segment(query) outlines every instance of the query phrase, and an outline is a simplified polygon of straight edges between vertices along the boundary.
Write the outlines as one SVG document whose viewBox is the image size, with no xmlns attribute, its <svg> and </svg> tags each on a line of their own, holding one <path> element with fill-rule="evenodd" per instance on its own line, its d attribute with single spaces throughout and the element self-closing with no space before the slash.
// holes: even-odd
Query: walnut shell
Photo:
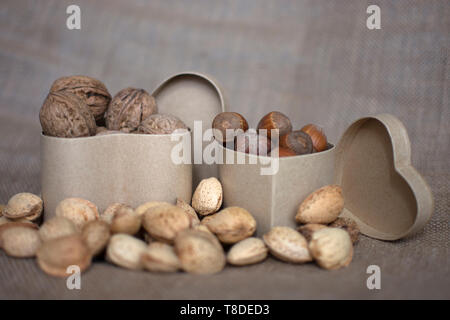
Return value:
<svg viewBox="0 0 450 320">
<path fill-rule="evenodd" d="M 97 122 L 102 123 L 104 119 L 104 114 L 111 100 L 111 96 L 103 83 L 96 79 L 86 76 L 78 75 L 80 76 L 73 76 L 63 77 L 55 80 L 49 92 L 60 92 L 64 91 L 74 94 L 87 104 Z"/>
<path fill-rule="evenodd" d="M 79 137 L 92 136 L 96 134 L 96 123 L 93 115 L 86 103 L 72 93 L 62 91 L 60 92 L 50 92 L 40 110 L 40 121 L 44 135 L 69 138 L 74 137 Z"/>
<path fill-rule="evenodd" d="M 153 114 L 141 122 L 138 128 L 138 133 L 151 134 L 169 134 L 173 133 L 176 129 L 187 129 L 187 127 L 180 119 L 175 116 L 167 114 Z"/>
<path fill-rule="evenodd" d="M 147 118 L 151 115 L 157 112 L 156 100 L 143 89 L 138 89 L 129 87 L 131 88 L 126 88 L 118 92 L 112 99 L 105 115 L 106 125 L 107 129 L 112 130 L 119 130 L 125 132 L 132 132 L 136 130 L 143 120 Z"/>
</svg>

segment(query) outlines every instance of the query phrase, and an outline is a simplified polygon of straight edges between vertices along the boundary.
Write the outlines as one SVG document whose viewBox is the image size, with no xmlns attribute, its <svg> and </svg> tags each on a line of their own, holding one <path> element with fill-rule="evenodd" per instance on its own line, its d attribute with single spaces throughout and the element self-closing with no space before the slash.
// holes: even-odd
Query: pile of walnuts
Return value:
<svg viewBox="0 0 450 320">
<path fill-rule="evenodd" d="M 178 129 L 187 129 L 186 125 L 175 116 L 166 114 L 158 114 L 155 98 L 143 89 L 131 88 L 122 89 L 112 98 L 105 85 L 99 80 L 86 76 L 70 76 L 57 79 L 53 84 L 40 110 L 40 118 L 43 134 L 49 136 L 69 138 L 83 137 L 121 132 L 126 133 L 157 134 L 169 134 Z"/>
</svg>

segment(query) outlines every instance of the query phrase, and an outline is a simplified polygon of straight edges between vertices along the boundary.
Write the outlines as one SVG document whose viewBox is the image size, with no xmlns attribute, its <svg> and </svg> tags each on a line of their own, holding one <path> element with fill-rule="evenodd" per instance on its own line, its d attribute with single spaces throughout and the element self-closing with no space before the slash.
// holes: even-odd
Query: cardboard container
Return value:
<svg viewBox="0 0 450 320">
<path fill-rule="evenodd" d="M 174 202 L 177 197 L 189 202 L 192 194 L 192 164 L 174 164 L 170 157 L 173 146 L 179 142 L 171 142 L 171 135 L 117 134 L 79 138 L 58 138 L 41 135 L 41 175 L 42 195 L 45 206 L 45 219 L 53 217 L 57 204 L 62 200 L 69 197 L 78 197 L 90 200 L 97 205 L 101 212 L 114 202 L 122 202 L 134 207 L 151 200 Z M 183 134 L 190 135 L 190 131 Z"/>
<path fill-rule="evenodd" d="M 210 176 L 218 176 L 217 166 L 182 164 L 174 164 L 171 160 L 172 148 L 180 142 L 171 140 L 171 135 L 117 134 L 79 138 L 59 138 L 41 135 L 41 181 L 42 195 L 45 205 L 45 218 L 53 217 L 58 202 L 69 197 L 80 197 L 92 201 L 102 211 L 113 202 L 122 202 L 135 207 L 145 202 L 155 200 L 175 203 L 177 196 L 190 204 L 192 193 L 193 174 L 196 180 Z M 215 115 L 225 110 L 225 104 L 221 90 L 215 81 L 209 77 L 198 73 L 188 72 L 172 76 L 159 85 L 153 93 L 157 102 L 159 112 L 176 115 L 192 129 L 195 120 L 203 121 L 203 131 L 209 128 Z M 192 136 L 190 131 L 182 134 Z"/>
<path fill-rule="evenodd" d="M 396 240 L 412 234 L 423 228 L 433 212 L 433 199 L 430 189 L 424 179 L 411 165 L 410 154 L 410 144 L 406 130 L 401 122 L 390 114 L 382 114 L 377 116 L 364 118 L 357 121 L 348 128 L 336 146 L 323 152 L 298 156 L 279 158 L 279 171 L 274 175 L 261 175 L 261 168 L 268 168 L 267 164 L 248 164 L 251 160 L 260 161 L 262 157 L 245 154 L 246 164 L 224 164 L 219 167 L 220 178 L 224 187 L 224 206 L 241 206 L 247 209 L 256 217 L 258 225 L 257 231 L 260 236 L 268 231 L 271 227 L 281 225 L 296 227 L 295 216 L 300 203 L 313 191 L 327 184 L 340 184 L 343 189 L 345 204 L 342 216 L 348 216 L 356 220 L 363 234 L 379 239 L 388 240 Z M 226 159 L 236 158 L 237 152 L 221 147 Z"/>
</svg>

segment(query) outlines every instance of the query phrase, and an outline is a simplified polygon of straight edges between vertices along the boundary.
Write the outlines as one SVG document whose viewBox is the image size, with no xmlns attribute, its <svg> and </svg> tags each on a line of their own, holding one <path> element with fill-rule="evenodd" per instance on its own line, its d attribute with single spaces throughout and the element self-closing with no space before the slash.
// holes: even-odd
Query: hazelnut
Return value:
<svg viewBox="0 0 450 320">
<path fill-rule="evenodd" d="M 345 217 L 340 217 L 330 224 L 329 227 L 338 228 L 340 228 L 347 231 L 349 234 L 353 244 L 357 243 L 359 239 L 359 234 L 360 232 L 357 224 L 353 219 Z"/>
<path fill-rule="evenodd" d="M 327 269 L 332 270 L 347 266 L 351 262 L 353 254 L 353 246 L 349 234 L 344 230 L 337 228 L 324 228 L 324 229 L 314 232 L 311 240 L 309 244 L 309 248 L 312 255 L 320 267 Z"/>
<path fill-rule="evenodd" d="M 40 239 L 38 230 L 31 228 L 17 225 L 6 229 L 1 232 L 1 238 L 0 242 L 4 251 L 10 256 L 20 258 L 33 257 L 36 253 L 41 244 L 41 239 Z"/>
<path fill-rule="evenodd" d="M 96 121 L 99 123 L 103 123 L 104 114 L 112 97 L 103 83 L 96 79 L 87 76 L 83 76 L 73 76 L 63 77 L 55 80 L 49 92 L 69 92 L 76 95 L 80 99 L 88 106 Z"/>
<path fill-rule="evenodd" d="M 187 203 L 185 202 L 181 199 L 177 198 L 176 205 L 181 208 L 189 215 L 190 221 L 190 226 L 192 227 L 196 226 L 200 224 L 200 221 L 197 214 L 193 208 Z"/>
<path fill-rule="evenodd" d="M 278 157 L 285 157 L 296 156 L 297 154 L 293 151 L 289 149 L 281 147 L 279 147 L 278 150 Z M 275 157 L 274 149 L 272 149 L 271 154 L 271 156 Z"/>
<path fill-rule="evenodd" d="M 180 262 L 173 247 L 165 243 L 157 242 L 152 242 L 143 253 L 141 256 L 141 260 L 144 268 L 147 270 L 154 272 L 176 272 L 181 267 Z"/>
<path fill-rule="evenodd" d="M 175 239 L 175 249 L 181 264 L 182 269 L 187 272 L 197 274 L 211 274 L 219 272 L 225 267 L 226 259 L 223 249 L 215 236 L 210 233 L 198 230 L 190 229 L 186 229 L 178 234 Z"/>
<path fill-rule="evenodd" d="M 280 146 L 287 149 L 292 150 L 295 154 L 299 155 L 312 153 L 313 147 L 312 141 L 309 135 L 301 131 L 292 131 L 280 137 Z"/>
<path fill-rule="evenodd" d="M 118 92 L 113 98 L 110 103 L 107 111 L 105 115 L 106 125 L 107 129 L 112 130 L 119 130 L 125 132 L 132 132 L 136 130 L 143 120 L 147 118 L 151 115 L 157 112 L 156 100 L 143 89 L 129 88 L 125 88 Z"/>
<path fill-rule="evenodd" d="M 270 141 L 271 135 L 271 130 L 274 129 L 278 130 L 278 134 L 281 138 L 281 136 L 288 133 L 292 131 L 292 126 L 291 122 L 287 116 L 282 113 L 277 111 L 273 111 L 265 115 L 259 122 L 257 127 L 258 131 L 262 129 L 267 129 L 267 137 Z"/>
<path fill-rule="evenodd" d="M 19 193 L 10 198 L 7 205 L 3 210 L 3 215 L 8 218 L 12 219 L 27 218 L 27 220 L 35 220 L 41 216 L 43 209 L 43 202 L 41 198 L 36 195 L 29 193 Z"/>
<path fill-rule="evenodd" d="M 193 194 L 192 201 L 192 206 L 199 215 L 203 216 L 211 214 L 217 212 L 220 208 L 222 204 L 223 197 L 223 193 L 222 186 L 219 180 L 214 177 L 209 178 L 201 180 Z"/>
<path fill-rule="evenodd" d="M 256 231 L 256 221 L 252 215 L 245 209 L 238 207 L 228 207 L 213 215 L 204 218 L 201 222 L 201 224 L 207 226 L 210 231 L 215 234 L 222 243 L 232 244 L 249 237 Z"/>
<path fill-rule="evenodd" d="M 176 129 L 187 129 L 187 127 L 180 119 L 175 116 L 166 114 L 153 114 L 142 121 L 138 128 L 138 133 L 145 134 L 169 134 L 173 133 Z"/>
<path fill-rule="evenodd" d="M 110 262 L 124 268 L 136 270 L 137 269 L 142 269 L 143 265 L 141 259 L 142 254 L 147 250 L 147 244 L 143 241 L 126 234 L 114 234 L 110 239 L 109 243 L 107 247 L 106 255 L 106 259 Z"/>
<path fill-rule="evenodd" d="M 151 237 L 157 240 L 169 243 L 172 243 L 176 235 L 181 231 L 190 227 L 190 219 L 187 213 L 182 209 L 174 205 L 162 205 L 164 206 L 159 206 L 148 209 L 144 214 L 142 222 L 144 229 L 149 233 Z"/>
<path fill-rule="evenodd" d="M 229 264 L 240 266 L 253 264 L 258 263 L 262 261 L 266 258 L 268 253 L 268 249 L 264 243 L 264 241 L 258 238 L 251 237 L 238 242 L 232 246 L 227 255 L 227 260 Z"/>
<path fill-rule="evenodd" d="M 315 152 L 319 152 L 323 151 L 327 149 L 327 138 L 322 129 L 319 127 L 313 124 L 308 124 L 301 129 L 301 131 L 307 133 L 311 138 L 313 146 Z"/>
<path fill-rule="evenodd" d="M 215 139 L 224 144 L 234 141 L 235 134 L 240 131 L 244 132 L 248 130 L 248 124 L 245 118 L 241 114 L 234 112 L 222 112 L 215 117 L 212 123 L 212 127 L 214 132 Z"/>
<path fill-rule="evenodd" d="M 91 202 L 87 200 L 79 198 L 68 198 L 61 201 L 57 206 L 55 210 L 56 216 L 61 216 L 66 218 L 72 221 L 79 230 L 89 221 L 95 220 L 99 219 L 99 215 L 97 207 Z"/>
<path fill-rule="evenodd" d="M 301 233 L 305 238 L 308 242 L 310 241 L 313 233 L 317 231 L 327 227 L 326 225 L 320 224 L 310 223 L 301 226 L 297 228 L 297 231 Z"/>
<path fill-rule="evenodd" d="M 47 274 L 58 277 L 68 277 L 67 268 L 70 266 L 75 265 L 79 267 L 82 272 L 90 266 L 92 256 L 90 250 L 82 239 L 81 235 L 77 234 L 54 239 L 53 239 L 43 243 L 36 253 L 38 266 Z"/>
<path fill-rule="evenodd" d="M 40 226 L 39 232 L 41 239 L 45 242 L 50 240 L 59 238 L 65 236 L 76 234 L 78 231 L 74 223 L 70 220 L 64 217 L 60 216 L 57 216 L 45 221 L 41 227 Z"/>
<path fill-rule="evenodd" d="M 258 134 L 254 129 L 249 129 L 249 130 L 236 136 L 235 140 L 235 151 L 251 154 L 257 155 L 266 156 L 270 153 L 271 149 L 271 140 L 265 136 Z"/>
<path fill-rule="evenodd" d="M 295 218 L 298 223 L 310 223 L 327 224 L 332 222 L 337 219 L 344 206 L 344 200 L 341 187 L 337 185 L 327 185 L 315 191 L 309 195 L 307 197 L 300 205 Z"/>
<path fill-rule="evenodd" d="M 81 235 L 84 242 L 85 242 L 91 253 L 94 256 L 102 252 L 106 246 L 110 238 L 110 231 L 109 226 L 106 222 L 98 220 L 93 220 L 95 221 L 91 221 L 84 225 Z"/>
<path fill-rule="evenodd" d="M 291 263 L 303 263 L 311 261 L 313 260 L 309 252 L 307 241 L 300 233 L 293 229 L 288 227 L 277 226 L 272 228 L 270 231 L 263 236 L 263 240 L 268 247 L 271 254 L 280 260 Z"/>
<path fill-rule="evenodd" d="M 50 92 L 40 110 L 40 121 L 44 135 L 51 136 L 69 138 L 92 136 L 96 134 L 96 125 L 94 116 L 88 106 L 76 96 L 68 92 Z"/>
</svg>

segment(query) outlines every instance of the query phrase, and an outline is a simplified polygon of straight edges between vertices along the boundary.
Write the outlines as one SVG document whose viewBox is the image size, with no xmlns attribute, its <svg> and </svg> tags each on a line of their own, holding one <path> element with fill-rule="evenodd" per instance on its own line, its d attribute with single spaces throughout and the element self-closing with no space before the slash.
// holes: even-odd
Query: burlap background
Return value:
<svg viewBox="0 0 450 320">
<path fill-rule="evenodd" d="M 432 186 L 436 204 L 434 215 L 424 231 L 412 238 L 390 243 L 363 238 L 356 249 L 353 263 L 347 269 L 331 272 L 322 271 L 314 265 L 294 266 L 271 259 L 262 264 L 243 268 L 228 267 L 218 275 L 202 277 L 180 273 L 164 275 L 127 271 L 99 262 L 82 276 L 82 291 L 68 291 L 64 279 L 54 279 L 43 274 L 32 259 L 14 260 L 0 252 L 0 298 L 271 298 L 282 299 L 317 298 L 450 298 L 449 256 L 450 132 L 450 1 L 280 1 L 117 1 L 75 1 L 82 9 L 82 31 L 70 31 L 65 28 L 66 7 L 74 1 L 13 1 L 0 2 L 0 203 L 5 203 L 12 194 L 24 191 L 39 193 L 39 129 L 38 111 L 53 80 L 63 75 L 86 74 L 103 80 L 112 94 L 127 86 L 143 87 L 150 91 L 169 75 L 188 70 L 208 73 L 217 78 L 226 90 L 231 109 L 245 114 L 254 126 L 262 115 L 274 109 L 281 110 L 290 116 L 296 126 L 311 122 L 321 124 L 326 130 L 331 141 L 336 141 L 351 122 L 360 117 L 383 112 L 392 113 L 403 121 L 409 132 L 413 151 L 412 162 Z M 366 267 L 372 264 L 380 265 L 382 273 L 382 290 L 370 292 L 366 287 Z M 381 8 L 382 29 L 373 31 L 366 29 L 366 9 L 369 4 L 378 4 Z"/>
</svg>

